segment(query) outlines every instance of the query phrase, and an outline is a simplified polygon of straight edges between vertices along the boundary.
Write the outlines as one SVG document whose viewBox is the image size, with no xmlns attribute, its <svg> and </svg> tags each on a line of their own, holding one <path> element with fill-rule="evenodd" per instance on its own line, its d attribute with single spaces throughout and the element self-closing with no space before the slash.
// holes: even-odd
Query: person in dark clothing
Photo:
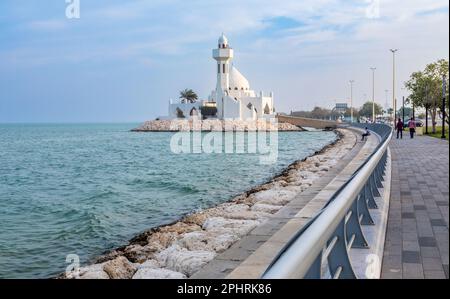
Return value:
<svg viewBox="0 0 450 299">
<path fill-rule="evenodd" d="M 364 141 L 367 136 L 370 136 L 370 133 L 367 127 L 365 129 L 365 133 L 362 134 L 362 139 L 360 140 Z"/>
<path fill-rule="evenodd" d="M 397 124 L 396 123 L 397 134 L 397 138 L 398 140 L 400 136 L 401 140 L 403 136 L 402 136 L 404 125 L 401 119 L 399 117 Z"/>
</svg>

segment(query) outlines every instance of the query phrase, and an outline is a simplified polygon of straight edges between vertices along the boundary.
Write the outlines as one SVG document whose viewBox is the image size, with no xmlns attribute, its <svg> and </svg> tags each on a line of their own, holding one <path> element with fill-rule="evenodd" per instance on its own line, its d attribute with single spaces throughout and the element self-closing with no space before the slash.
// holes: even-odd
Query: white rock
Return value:
<svg viewBox="0 0 450 299">
<path fill-rule="evenodd" d="M 263 212 L 251 211 L 245 211 L 243 212 L 238 212 L 231 214 L 227 214 L 223 215 L 224 218 L 242 220 L 254 220 L 261 221 L 271 216 L 271 214 Z"/>
<path fill-rule="evenodd" d="M 210 232 L 202 231 L 197 232 L 193 232 L 185 234 L 183 238 L 178 241 L 179 245 L 191 251 L 199 251 L 197 250 L 206 251 L 212 251 L 220 253 L 227 249 L 239 239 L 237 235 L 229 233 L 225 233 L 215 234 Z"/>
<path fill-rule="evenodd" d="M 100 264 L 96 264 L 80 268 L 79 271 L 79 276 L 77 277 L 76 275 L 71 277 L 68 276 L 68 278 L 90 279 L 109 279 L 109 277 L 107 273 L 103 270 L 104 263 Z"/>
<path fill-rule="evenodd" d="M 141 268 L 136 272 L 132 279 L 185 279 L 187 278 L 184 274 L 166 269 L 160 268 Z"/>
<path fill-rule="evenodd" d="M 276 205 L 271 205 L 259 203 L 256 203 L 252 208 L 252 210 L 257 211 L 264 212 L 268 213 L 273 214 L 279 211 L 284 206 Z"/>
<path fill-rule="evenodd" d="M 235 204 L 231 203 L 233 204 L 224 205 L 223 208 L 224 212 L 227 213 L 235 213 L 248 211 L 251 208 L 247 205 L 243 204 Z"/>
<path fill-rule="evenodd" d="M 172 246 L 163 251 L 157 255 L 158 261 L 168 269 L 178 272 L 182 273 L 189 277 L 199 270 L 216 256 L 216 252 L 206 251 L 190 251 L 177 245 L 172 245 Z"/>
<path fill-rule="evenodd" d="M 284 189 L 282 190 L 268 190 L 260 192 L 255 195 L 255 197 L 258 202 L 258 203 L 262 203 L 272 205 L 284 205 L 291 201 L 295 196 L 298 193 Z"/>
<path fill-rule="evenodd" d="M 147 261 L 137 266 L 137 268 L 138 270 L 143 269 L 155 269 L 160 267 L 160 264 L 155 260 L 147 260 Z"/>
<path fill-rule="evenodd" d="M 246 220 L 232 219 L 228 219 L 221 217 L 212 217 L 207 219 L 203 225 L 203 229 L 210 232 L 223 233 L 231 233 L 235 234 L 239 236 L 243 236 L 247 234 L 257 226 L 261 222 L 254 220 Z"/>
</svg>

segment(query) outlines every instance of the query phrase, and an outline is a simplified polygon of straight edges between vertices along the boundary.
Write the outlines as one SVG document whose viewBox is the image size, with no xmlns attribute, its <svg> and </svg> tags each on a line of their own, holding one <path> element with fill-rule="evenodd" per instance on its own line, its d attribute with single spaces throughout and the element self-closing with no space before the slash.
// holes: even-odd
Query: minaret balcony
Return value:
<svg viewBox="0 0 450 299">
<path fill-rule="evenodd" d="M 234 53 L 233 49 L 229 48 L 221 48 L 219 49 L 214 49 L 213 52 L 213 58 L 217 60 L 225 60 L 232 59 L 234 55 Z"/>
</svg>

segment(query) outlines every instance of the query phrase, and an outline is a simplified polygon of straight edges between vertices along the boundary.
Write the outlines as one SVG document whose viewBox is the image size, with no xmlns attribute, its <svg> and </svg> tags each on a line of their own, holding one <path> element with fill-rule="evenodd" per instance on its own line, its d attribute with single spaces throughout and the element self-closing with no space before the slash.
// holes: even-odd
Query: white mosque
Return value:
<svg viewBox="0 0 450 299">
<path fill-rule="evenodd" d="M 238 70 L 231 62 L 234 56 L 234 51 L 229 45 L 227 38 L 222 34 L 218 41 L 218 48 L 213 50 L 213 57 L 217 63 L 217 85 L 210 95 L 207 100 L 190 103 L 182 102 L 174 103 L 170 100 L 169 109 L 169 119 L 179 118 L 202 117 L 202 110 L 206 111 L 205 107 L 209 108 L 209 111 L 216 111 L 215 115 L 203 115 L 209 118 L 244 120 L 255 120 L 259 118 L 271 118 L 275 115 L 273 94 L 271 91 L 269 96 L 264 96 L 263 92 L 257 93 L 253 90 L 251 90 L 249 82 Z"/>
</svg>

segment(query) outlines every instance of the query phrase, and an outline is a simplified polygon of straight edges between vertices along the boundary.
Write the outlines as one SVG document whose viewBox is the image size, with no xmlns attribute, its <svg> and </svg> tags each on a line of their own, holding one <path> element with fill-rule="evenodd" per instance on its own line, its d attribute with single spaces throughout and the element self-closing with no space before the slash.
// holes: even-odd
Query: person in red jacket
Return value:
<svg viewBox="0 0 450 299">
<path fill-rule="evenodd" d="M 413 139 L 414 137 L 414 135 L 416 127 L 415 119 L 413 118 L 411 118 L 408 124 L 409 129 L 410 133 L 410 138 Z"/>
<path fill-rule="evenodd" d="M 403 136 L 402 136 L 404 125 L 401 119 L 399 117 L 397 124 L 396 123 L 397 134 L 397 138 L 398 140 L 400 136 L 401 140 Z"/>
</svg>

